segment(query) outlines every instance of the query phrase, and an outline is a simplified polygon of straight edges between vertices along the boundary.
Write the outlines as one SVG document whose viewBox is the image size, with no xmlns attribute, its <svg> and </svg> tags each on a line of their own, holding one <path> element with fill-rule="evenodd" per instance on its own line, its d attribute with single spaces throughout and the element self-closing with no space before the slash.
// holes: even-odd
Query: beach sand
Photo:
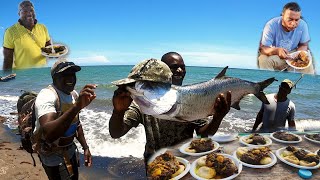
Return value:
<svg viewBox="0 0 320 180">
<path fill-rule="evenodd" d="M 36 162 L 36 167 L 33 166 L 33 162 L 31 157 L 29 153 L 24 150 L 20 150 L 20 144 L 19 137 L 11 130 L 2 124 L 6 120 L 0 116 L 0 161 L 0 179 L 30 179 L 34 180 L 41 179 L 48 179 L 42 166 L 37 155 L 38 154 L 32 154 Z M 92 157 L 93 161 L 93 165 L 88 168 L 83 165 L 83 154 L 80 154 L 80 161 L 81 165 L 79 168 L 80 175 L 79 176 L 79 180 L 92 179 L 145 179 L 145 168 L 143 160 L 144 159 L 132 157 L 117 158 L 94 156 Z"/>
</svg>

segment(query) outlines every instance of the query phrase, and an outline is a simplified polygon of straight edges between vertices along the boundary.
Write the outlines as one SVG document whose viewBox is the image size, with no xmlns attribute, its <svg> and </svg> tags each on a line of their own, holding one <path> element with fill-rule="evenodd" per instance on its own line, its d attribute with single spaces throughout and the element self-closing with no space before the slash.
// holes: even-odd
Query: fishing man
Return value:
<svg viewBox="0 0 320 180">
<path fill-rule="evenodd" d="M 73 62 L 69 62 L 63 59 L 59 59 L 51 68 L 51 74 L 53 81 L 53 85 L 41 90 L 36 99 L 35 104 L 36 126 L 33 134 L 42 134 L 42 137 L 39 143 L 41 147 L 38 151 L 43 166 L 47 175 L 50 180 L 69 179 L 78 179 L 78 162 L 75 143 L 73 142 L 75 137 L 79 141 L 84 151 L 85 166 L 91 166 L 91 154 L 85 138 L 82 126 L 79 120 L 79 114 L 80 110 L 89 105 L 96 96 L 94 90 L 97 85 L 89 84 L 87 85 L 81 90 L 79 95 L 74 89 L 76 82 L 76 72 L 80 71 L 81 67 L 77 66 Z"/>
<path fill-rule="evenodd" d="M 20 69 L 45 66 L 47 63 L 45 57 L 41 55 L 41 48 L 50 45 L 50 38 L 46 26 L 37 22 L 37 19 L 35 19 L 35 11 L 34 6 L 31 1 L 22 1 L 19 5 L 18 14 L 20 18 L 17 23 L 10 27 L 5 31 L 3 45 L 3 53 L 4 57 L 3 66 L 3 70 Z"/>
<path fill-rule="evenodd" d="M 213 116 L 210 124 L 207 120 L 200 120 L 190 123 L 172 121 L 162 120 L 146 114 L 142 114 L 138 106 L 133 102 L 129 92 L 125 89 L 124 85 L 140 80 L 162 82 L 169 82 L 175 85 L 181 86 L 186 73 L 185 66 L 183 59 L 177 52 L 169 52 L 162 56 L 161 60 L 164 64 L 159 64 L 157 60 L 152 59 L 143 63 L 136 65 L 138 68 L 130 73 L 136 79 L 131 79 L 131 82 L 120 80 L 115 83 L 120 87 L 114 92 L 113 103 L 114 108 L 112 116 L 109 123 L 109 131 L 112 138 L 119 138 L 127 133 L 132 127 L 136 127 L 140 124 L 144 125 L 146 136 L 146 143 L 144 156 L 146 164 L 151 155 L 161 148 L 171 146 L 181 142 L 182 141 L 193 137 L 194 129 L 198 135 L 206 136 L 215 134 L 223 118 L 230 111 L 231 95 L 229 91 L 226 98 L 222 93 L 216 99 L 214 107 L 216 112 Z M 169 70 L 165 67 L 165 63 L 171 69 Z"/>
<path fill-rule="evenodd" d="M 288 94 L 290 94 L 292 89 L 295 85 L 294 84 L 291 80 L 287 79 L 286 79 L 281 82 L 281 83 L 277 94 L 270 94 L 266 96 L 270 104 L 262 104 L 261 108 L 257 115 L 252 131 L 256 131 L 257 127 L 262 123 L 262 125 L 260 129 L 260 131 L 265 132 L 272 132 L 285 128 L 286 123 L 288 120 L 289 130 L 295 130 L 295 123 L 294 119 L 295 113 L 295 105 L 291 100 L 287 98 Z"/>
<path fill-rule="evenodd" d="M 294 2 L 290 2 L 284 6 L 280 17 L 276 17 L 268 21 L 265 25 L 260 43 L 258 60 L 258 64 L 259 68 L 263 69 L 276 70 L 283 70 L 287 68 L 286 60 L 289 58 L 289 53 L 296 51 L 304 50 L 305 51 L 309 50 L 308 44 L 310 40 L 309 32 L 307 23 L 302 19 L 300 6 Z M 295 69 L 298 72 L 310 74 L 314 74 L 315 72 L 313 63 L 309 67 L 305 69 Z M 291 67 L 287 70 L 294 71 Z"/>
</svg>

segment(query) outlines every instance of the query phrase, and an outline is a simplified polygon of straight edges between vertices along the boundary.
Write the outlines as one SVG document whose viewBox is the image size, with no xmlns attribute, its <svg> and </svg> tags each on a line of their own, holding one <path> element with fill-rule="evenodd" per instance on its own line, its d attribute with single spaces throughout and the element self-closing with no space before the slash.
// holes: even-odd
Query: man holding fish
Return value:
<svg viewBox="0 0 320 180">
<path fill-rule="evenodd" d="M 154 117 L 154 116 L 145 114 L 140 108 L 143 107 L 141 104 L 137 105 L 136 101 L 140 101 L 137 99 L 133 100 L 134 95 L 128 91 L 130 85 L 141 82 L 147 82 L 161 84 L 167 87 L 171 87 L 171 83 L 177 86 L 181 86 L 186 73 L 184 61 L 178 53 L 174 52 L 170 52 L 162 56 L 161 61 L 153 59 L 147 60 L 135 66 L 130 73 L 128 78 L 113 82 L 119 88 L 114 92 L 113 101 L 114 108 L 112 116 L 109 123 L 109 129 L 110 133 L 113 138 L 119 138 L 124 135 L 133 127 L 137 127 L 140 123 L 143 124 L 145 129 L 147 142 L 146 143 L 144 156 L 145 158 L 145 163 L 155 151 L 165 147 L 174 145 L 182 141 L 193 137 L 194 130 L 196 130 L 197 134 L 202 136 L 213 135 L 217 130 L 224 116 L 229 112 L 231 100 L 231 93 L 227 91 L 226 95 L 220 94 L 214 99 L 212 101 L 213 106 L 210 108 L 215 112 L 210 123 L 206 120 L 182 121 L 170 121 Z M 146 104 L 147 108 L 152 109 L 155 111 L 147 114 L 160 113 L 171 109 L 166 107 L 166 103 L 172 105 L 172 102 L 163 99 L 162 103 Z M 169 94 L 165 96 L 170 96 L 170 92 Z"/>
</svg>

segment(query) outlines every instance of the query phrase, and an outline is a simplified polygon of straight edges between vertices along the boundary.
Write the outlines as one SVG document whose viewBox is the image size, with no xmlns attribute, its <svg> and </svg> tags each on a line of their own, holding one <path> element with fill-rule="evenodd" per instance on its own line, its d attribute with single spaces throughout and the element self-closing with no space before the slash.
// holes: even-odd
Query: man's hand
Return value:
<svg viewBox="0 0 320 180">
<path fill-rule="evenodd" d="M 214 135 L 217 131 L 225 115 L 229 112 L 231 103 L 231 93 L 229 90 L 227 93 L 227 97 L 225 98 L 226 97 L 222 94 L 218 94 L 220 95 L 215 99 L 214 109 L 213 109 L 215 113 L 213 114 L 212 121 L 208 124 L 202 127 L 198 130 L 198 132 L 202 137 L 206 137 L 209 135 Z"/>
<path fill-rule="evenodd" d="M 91 167 L 92 163 L 92 158 L 89 148 L 88 148 L 84 150 L 84 156 L 85 166 L 90 167 Z"/>
<path fill-rule="evenodd" d="M 112 98 L 113 102 L 114 110 L 119 112 L 123 112 L 127 110 L 130 105 L 132 101 L 132 97 L 131 99 L 130 94 L 125 88 L 126 87 L 119 87 L 118 89 L 114 91 L 113 100 Z"/>
<path fill-rule="evenodd" d="M 225 98 L 226 97 L 222 94 L 218 94 L 220 95 L 216 98 L 214 106 L 215 115 L 214 113 L 215 118 L 221 119 L 229 112 L 231 103 L 231 93 L 229 90 L 227 93 L 227 97 Z"/>
<path fill-rule="evenodd" d="M 96 98 L 96 93 L 95 95 L 94 89 L 96 89 L 97 85 L 92 84 L 89 84 L 85 85 L 83 89 L 80 92 L 78 100 L 77 98 L 76 107 L 79 107 L 77 108 L 82 109 L 87 106 L 92 102 L 92 100 Z"/>
<path fill-rule="evenodd" d="M 277 55 L 282 59 L 287 59 L 288 57 L 288 51 L 286 49 L 282 48 L 277 48 Z"/>
</svg>

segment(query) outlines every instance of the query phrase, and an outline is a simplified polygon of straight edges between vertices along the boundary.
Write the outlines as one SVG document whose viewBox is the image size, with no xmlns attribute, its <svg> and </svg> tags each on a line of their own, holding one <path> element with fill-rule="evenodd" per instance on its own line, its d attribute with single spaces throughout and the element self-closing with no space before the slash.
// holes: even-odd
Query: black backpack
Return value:
<svg viewBox="0 0 320 180">
<path fill-rule="evenodd" d="M 32 155 L 31 156 L 33 161 L 34 166 L 36 166 L 32 153 L 37 153 L 34 149 L 34 145 L 37 143 L 34 137 L 34 133 L 33 132 L 35 128 L 36 117 L 35 116 L 35 110 L 34 106 L 37 95 L 37 93 L 33 92 L 34 91 L 28 92 L 25 91 L 19 98 L 17 103 L 18 117 L 18 124 L 19 124 L 18 128 L 20 136 L 20 140 L 22 145 L 22 148 Z M 58 95 L 56 91 L 52 86 L 48 86 L 47 88 L 52 90 L 56 95 L 58 98 L 57 102 L 55 104 L 56 109 L 60 109 L 60 100 Z"/>
<path fill-rule="evenodd" d="M 23 149 L 30 153 L 33 153 L 32 145 L 31 141 L 31 137 L 33 133 L 33 131 L 35 127 L 35 123 L 36 119 L 34 115 L 34 103 L 36 99 L 37 95 L 37 93 L 33 92 L 24 92 L 19 98 L 17 103 L 18 117 L 18 122 L 19 126 L 18 127 L 21 138 L 20 138 L 22 145 Z"/>
</svg>

